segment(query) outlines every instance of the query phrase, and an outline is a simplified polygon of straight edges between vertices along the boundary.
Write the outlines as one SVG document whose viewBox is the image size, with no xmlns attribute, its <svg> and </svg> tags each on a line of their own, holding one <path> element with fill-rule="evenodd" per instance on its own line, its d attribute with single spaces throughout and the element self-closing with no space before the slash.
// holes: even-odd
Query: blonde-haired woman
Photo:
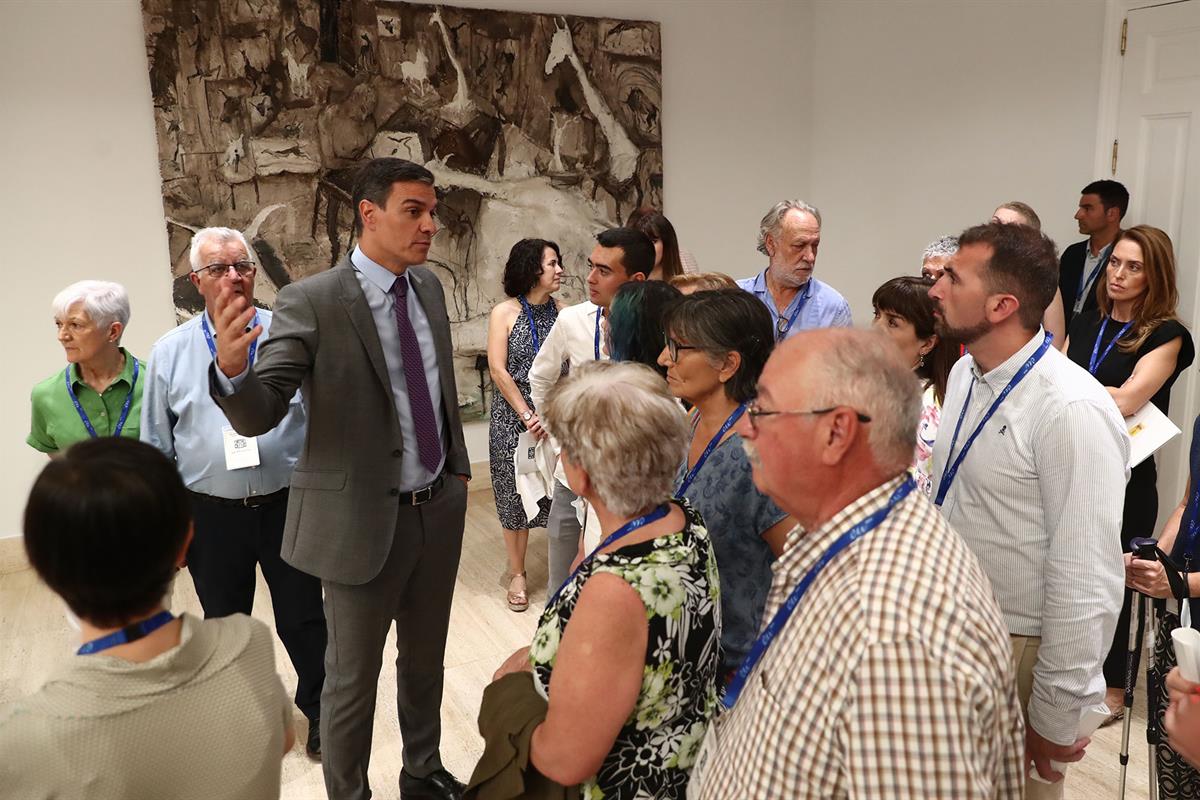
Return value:
<svg viewBox="0 0 1200 800">
<path fill-rule="evenodd" d="M 26 441 L 31 447 L 51 455 L 62 451 L 76 441 L 103 436 L 139 437 L 144 365 L 119 345 L 130 316 L 129 300 L 125 287 L 109 281 L 84 280 L 68 286 L 54 298 L 52 305 L 58 340 L 65 354 L 68 364 L 34 387 L 31 397 L 32 414 L 31 429 Z"/>
<path fill-rule="evenodd" d="M 1163 230 L 1142 224 L 1122 232 L 1115 242 L 1105 274 L 1095 282 L 1098 308 L 1076 314 L 1071 324 L 1066 355 L 1087 370 L 1109 391 L 1123 416 L 1130 416 L 1151 401 L 1162 413 L 1168 413 L 1171 389 L 1178 376 L 1195 360 L 1192 337 L 1177 316 L 1178 294 L 1172 241 Z M 1132 469 L 1126 490 L 1121 548 L 1128 552 L 1131 539 L 1153 536 L 1158 510 L 1155 461 L 1151 457 Z M 1118 708 L 1122 704 L 1130 602 L 1128 591 L 1115 637 L 1104 667 L 1110 708 Z"/>
<path fill-rule="evenodd" d="M 496 679 L 524 669 L 534 672 L 528 692 L 540 694 L 549 702 L 545 718 L 531 733 L 528 761 L 540 774 L 564 786 L 582 785 L 582 796 L 682 798 L 705 726 L 716 707 L 720 627 L 720 590 L 711 543 L 699 515 L 684 500 L 670 499 L 675 475 L 688 447 L 688 425 L 660 376 L 648 367 L 628 362 L 594 362 L 574 371 L 555 386 L 541 410 L 543 423 L 561 446 L 561 456 L 570 488 L 587 501 L 600 522 L 603 540 L 596 550 L 576 562 L 571 576 L 547 603 L 531 646 L 518 651 L 497 671 Z"/>
</svg>

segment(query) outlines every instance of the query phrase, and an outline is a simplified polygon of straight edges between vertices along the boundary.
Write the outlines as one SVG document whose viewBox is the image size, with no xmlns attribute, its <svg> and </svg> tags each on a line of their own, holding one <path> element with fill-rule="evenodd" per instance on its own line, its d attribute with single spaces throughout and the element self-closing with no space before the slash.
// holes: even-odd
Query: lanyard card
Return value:
<svg viewBox="0 0 1200 800">
<path fill-rule="evenodd" d="M 515 451 L 515 466 L 516 474 L 521 475 L 536 472 L 538 468 L 536 458 L 537 438 L 531 431 L 525 431 L 519 435 Z"/>
<path fill-rule="evenodd" d="M 222 431 L 226 467 L 229 471 L 259 466 L 260 462 L 257 437 L 242 436 L 230 427 L 225 427 Z"/>
</svg>

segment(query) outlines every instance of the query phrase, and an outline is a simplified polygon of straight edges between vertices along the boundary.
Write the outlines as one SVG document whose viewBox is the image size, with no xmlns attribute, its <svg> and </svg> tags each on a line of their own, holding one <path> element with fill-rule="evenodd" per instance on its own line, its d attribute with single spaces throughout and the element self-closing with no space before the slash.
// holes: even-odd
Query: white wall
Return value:
<svg viewBox="0 0 1200 800">
<path fill-rule="evenodd" d="M 1093 175 L 1104 0 L 945 0 L 842 2 L 815 3 L 811 151 L 811 199 L 823 212 L 822 246 L 816 273 L 848 296 L 857 324 L 870 322 L 873 289 L 893 276 L 919 271 L 921 250 L 933 239 L 987 219 L 999 203 L 1017 199 L 1031 204 L 1060 248 L 1080 238 L 1073 217 L 1081 188 L 1099 175 Z"/>
<path fill-rule="evenodd" d="M 5 179 L 0 197 L 0 230 L 6 243 L 6 286 L 0 294 L 0 318 L 9 355 L 6 392 L 0 392 L 0 457 L 5 479 L 0 490 L 0 536 L 17 534 L 26 491 L 46 458 L 23 443 L 28 431 L 28 388 L 62 365 L 62 353 L 54 339 L 48 303 L 60 288 L 83 277 L 113 279 L 129 287 L 134 312 L 124 343 L 143 358 L 158 335 L 174 324 L 154 130 L 139 0 L 3 0 L 0 4 L 0 151 Z M 703 0 L 581 0 L 490 0 L 459 5 L 653 19 L 663 21 L 666 210 L 703 266 L 743 275 L 754 270 L 753 230 L 765 207 L 807 180 L 807 116 L 792 97 L 806 91 L 807 5 L 781 0 L 710 2 Z M 478 422 L 466 431 L 473 461 L 487 460 L 486 425 Z"/>
</svg>

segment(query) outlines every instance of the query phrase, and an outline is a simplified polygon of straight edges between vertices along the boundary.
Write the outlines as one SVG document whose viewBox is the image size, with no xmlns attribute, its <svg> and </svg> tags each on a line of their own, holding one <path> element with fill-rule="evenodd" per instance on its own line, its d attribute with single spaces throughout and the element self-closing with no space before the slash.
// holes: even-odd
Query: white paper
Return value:
<svg viewBox="0 0 1200 800">
<path fill-rule="evenodd" d="M 1130 468 L 1135 467 L 1146 459 L 1181 432 L 1177 426 L 1152 403 L 1148 402 L 1138 411 L 1124 419 L 1130 439 Z"/>
<path fill-rule="evenodd" d="M 230 427 L 225 427 L 223 431 L 223 438 L 226 467 L 230 471 L 258 466 L 260 462 L 257 437 L 242 436 Z"/>
<path fill-rule="evenodd" d="M 516 474 L 521 475 L 537 471 L 538 467 L 536 457 L 538 439 L 531 431 L 525 431 L 519 435 L 516 446 L 515 455 L 515 464 Z"/>
</svg>

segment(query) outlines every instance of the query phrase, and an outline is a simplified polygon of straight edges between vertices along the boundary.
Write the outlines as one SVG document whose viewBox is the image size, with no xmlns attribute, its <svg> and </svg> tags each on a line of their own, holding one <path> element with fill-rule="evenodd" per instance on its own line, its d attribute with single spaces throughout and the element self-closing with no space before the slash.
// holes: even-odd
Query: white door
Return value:
<svg viewBox="0 0 1200 800">
<path fill-rule="evenodd" d="M 1181 316 L 1200 345 L 1200 0 L 1185 1 L 1131 10 L 1127 16 L 1127 32 L 1119 102 L 1117 167 L 1115 177 L 1130 189 L 1131 202 L 1124 225 L 1149 224 L 1167 231 L 1174 243 L 1177 262 Z M 1195 364 L 1180 377 L 1173 390 L 1170 416 L 1185 434 L 1158 453 L 1159 527 L 1177 504 L 1186 488 L 1192 422 L 1200 411 L 1200 382 Z"/>
</svg>

